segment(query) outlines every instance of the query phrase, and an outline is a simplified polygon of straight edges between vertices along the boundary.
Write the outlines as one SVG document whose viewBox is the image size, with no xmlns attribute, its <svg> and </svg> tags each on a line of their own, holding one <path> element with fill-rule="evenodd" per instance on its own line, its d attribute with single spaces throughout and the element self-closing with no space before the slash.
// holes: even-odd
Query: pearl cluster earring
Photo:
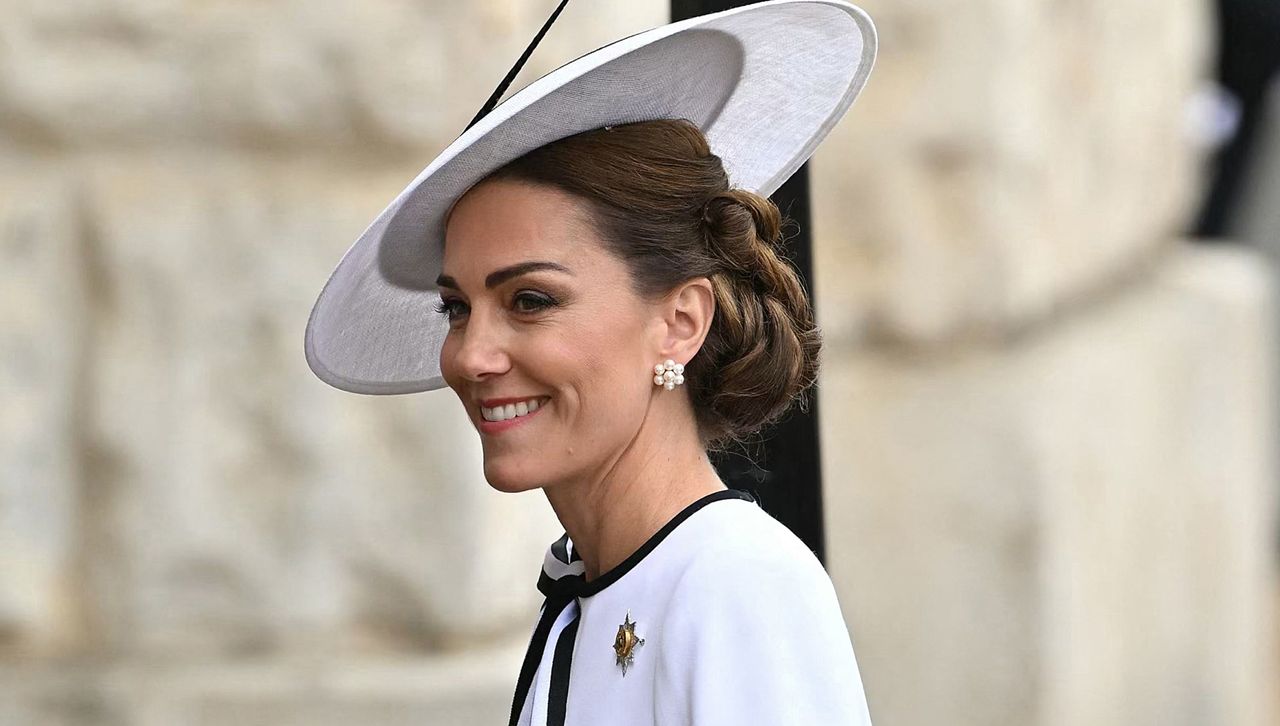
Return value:
<svg viewBox="0 0 1280 726">
<path fill-rule="evenodd" d="M 654 366 L 654 385 L 662 386 L 667 390 L 672 390 L 679 385 L 683 385 L 684 381 L 684 365 L 668 359 L 662 363 Z"/>
</svg>

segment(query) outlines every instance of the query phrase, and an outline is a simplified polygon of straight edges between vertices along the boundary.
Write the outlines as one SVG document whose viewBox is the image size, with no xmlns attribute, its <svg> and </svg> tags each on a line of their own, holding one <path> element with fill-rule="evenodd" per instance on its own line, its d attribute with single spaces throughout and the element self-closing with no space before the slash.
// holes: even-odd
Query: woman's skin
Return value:
<svg viewBox="0 0 1280 726">
<path fill-rule="evenodd" d="M 451 322 L 441 353 L 441 371 L 481 435 L 486 480 L 504 493 L 541 488 L 585 564 L 588 581 L 619 564 L 684 507 L 705 495 L 725 488 L 703 450 L 685 387 L 668 391 L 653 383 L 654 365 L 668 359 L 686 364 L 700 348 L 714 315 L 714 298 L 706 277 L 685 282 L 657 301 L 644 299 L 634 291 L 625 265 L 604 248 L 576 197 L 547 186 L 504 180 L 483 182 L 455 204 L 448 222 L 441 283 L 442 309 Z M 482 418 L 481 401 L 539 399 L 541 406 L 528 416 L 495 424 Z M 529 263 L 552 263 L 539 269 L 518 269 Z"/>
</svg>

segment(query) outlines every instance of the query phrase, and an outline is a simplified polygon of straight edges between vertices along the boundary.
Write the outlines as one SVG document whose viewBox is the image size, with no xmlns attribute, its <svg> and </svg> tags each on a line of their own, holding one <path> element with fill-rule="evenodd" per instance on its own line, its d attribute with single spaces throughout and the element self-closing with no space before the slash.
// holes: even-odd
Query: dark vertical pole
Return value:
<svg viewBox="0 0 1280 726">
<path fill-rule="evenodd" d="M 793 531 L 825 563 L 820 454 L 818 432 L 818 396 L 816 389 L 810 393 L 808 411 L 792 411 L 783 421 L 763 433 L 761 446 L 748 457 L 736 453 L 718 454 L 713 459 L 722 477 L 730 487 L 749 490 L 759 495 L 765 509 Z M 806 163 L 771 197 L 785 215 L 799 226 L 798 234 L 789 240 L 787 252 L 797 268 L 807 290 L 813 295 L 808 168 Z M 749 4 L 743 0 L 671 0 L 671 20 L 676 21 Z"/>
</svg>

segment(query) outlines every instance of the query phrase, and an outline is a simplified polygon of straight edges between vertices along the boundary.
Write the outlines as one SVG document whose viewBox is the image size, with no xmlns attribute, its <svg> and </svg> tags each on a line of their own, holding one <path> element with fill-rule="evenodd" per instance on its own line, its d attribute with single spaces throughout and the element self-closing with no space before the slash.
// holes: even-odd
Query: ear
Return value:
<svg viewBox="0 0 1280 726">
<path fill-rule="evenodd" d="M 712 323 L 715 311 L 715 300 L 712 285 L 707 277 L 698 277 L 682 283 L 664 298 L 662 308 L 664 331 L 660 341 L 661 349 L 658 353 L 659 359 L 671 358 L 686 363 L 700 350 Z"/>
</svg>

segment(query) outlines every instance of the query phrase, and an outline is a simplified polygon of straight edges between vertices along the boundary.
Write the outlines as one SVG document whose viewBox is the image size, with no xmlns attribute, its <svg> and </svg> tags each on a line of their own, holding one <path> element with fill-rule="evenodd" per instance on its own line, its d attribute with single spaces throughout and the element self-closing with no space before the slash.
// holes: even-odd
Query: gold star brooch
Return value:
<svg viewBox="0 0 1280 726">
<path fill-rule="evenodd" d="M 629 610 L 623 622 L 619 627 L 613 647 L 616 657 L 617 665 L 621 666 L 624 677 L 628 667 L 632 665 L 634 660 L 634 648 L 644 644 L 644 639 L 637 636 L 635 632 L 636 623 L 630 620 Z"/>
</svg>

